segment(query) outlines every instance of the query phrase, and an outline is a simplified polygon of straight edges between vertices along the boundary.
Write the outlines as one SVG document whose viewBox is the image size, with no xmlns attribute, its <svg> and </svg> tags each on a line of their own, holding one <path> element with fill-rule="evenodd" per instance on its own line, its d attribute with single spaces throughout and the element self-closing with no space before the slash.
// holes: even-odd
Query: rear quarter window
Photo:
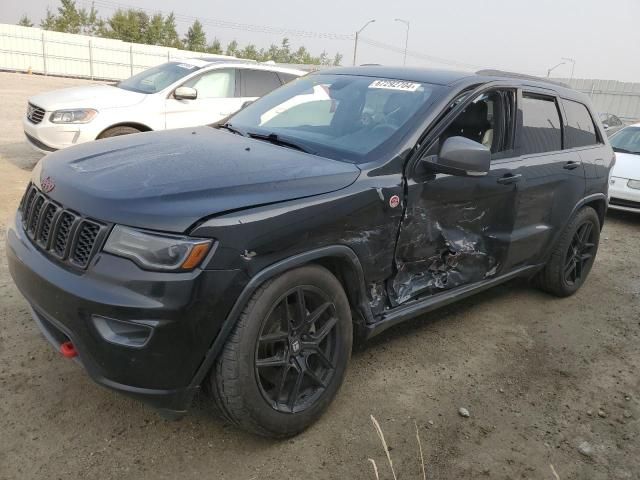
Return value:
<svg viewBox="0 0 640 480">
<path fill-rule="evenodd" d="M 596 128 L 592 118 L 586 106 L 578 102 L 564 99 L 563 102 L 566 115 L 566 148 L 571 148 L 595 145 L 599 143 Z"/>
</svg>

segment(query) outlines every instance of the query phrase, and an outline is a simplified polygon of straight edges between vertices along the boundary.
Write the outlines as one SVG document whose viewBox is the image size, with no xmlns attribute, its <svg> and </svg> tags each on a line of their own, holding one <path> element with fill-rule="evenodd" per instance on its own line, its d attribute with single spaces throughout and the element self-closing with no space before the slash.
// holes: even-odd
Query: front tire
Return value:
<svg viewBox="0 0 640 480">
<path fill-rule="evenodd" d="M 333 274 L 321 266 L 309 265 L 286 272 L 258 289 L 246 306 L 207 380 L 210 393 L 225 418 L 240 427 L 263 436 L 282 438 L 298 434 L 317 420 L 334 398 L 344 378 L 351 352 L 353 331 L 350 309 L 347 297 L 340 283 Z"/>
<path fill-rule="evenodd" d="M 137 133 L 141 133 L 141 130 L 137 129 L 133 127 L 125 126 L 116 126 L 118 127 L 113 127 L 106 130 L 99 135 L 96 139 L 101 139 L 132 134 Z"/>
<path fill-rule="evenodd" d="M 548 262 L 538 275 L 537 282 L 541 289 L 559 297 L 565 297 L 574 294 L 582 285 L 586 279 L 593 265 L 599 244 L 600 232 L 600 223 L 598 215 L 592 207 L 582 207 L 574 216 L 566 227 Z"/>
</svg>

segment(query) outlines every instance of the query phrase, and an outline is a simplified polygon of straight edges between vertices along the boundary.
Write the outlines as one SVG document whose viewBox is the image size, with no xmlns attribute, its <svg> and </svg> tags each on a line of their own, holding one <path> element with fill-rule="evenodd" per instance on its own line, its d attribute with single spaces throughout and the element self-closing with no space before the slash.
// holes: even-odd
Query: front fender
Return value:
<svg viewBox="0 0 640 480">
<path fill-rule="evenodd" d="M 372 313 L 367 300 L 363 270 L 359 259 L 355 252 L 345 245 L 331 245 L 292 256 L 267 267 L 252 277 L 237 299 L 196 373 L 189 387 L 192 392 L 200 385 L 211 368 L 236 324 L 245 306 L 259 287 L 269 280 L 291 269 L 320 260 L 339 258 L 346 262 L 350 267 L 349 289 L 351 293 L 347 292 L 351 302 L 355 300 L 356 305 L 352 304 L 363 316 L 368 323 L 372 320 Z"/>
</svg>

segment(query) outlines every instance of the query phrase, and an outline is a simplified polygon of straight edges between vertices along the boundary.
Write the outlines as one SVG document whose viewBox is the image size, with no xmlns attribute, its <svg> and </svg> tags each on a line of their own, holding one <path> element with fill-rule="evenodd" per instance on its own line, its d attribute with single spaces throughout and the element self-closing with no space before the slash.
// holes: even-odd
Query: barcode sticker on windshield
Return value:
<svg viewBox="0 0 640 480">
<path fill-rule="evenodd" d="M 422 85 L 419 83 L 417 83 L 399 80 L 375 80 L 370 84 L 368 88 L 398 90 L 403 91 L 414 92 Z"/>
</svg>

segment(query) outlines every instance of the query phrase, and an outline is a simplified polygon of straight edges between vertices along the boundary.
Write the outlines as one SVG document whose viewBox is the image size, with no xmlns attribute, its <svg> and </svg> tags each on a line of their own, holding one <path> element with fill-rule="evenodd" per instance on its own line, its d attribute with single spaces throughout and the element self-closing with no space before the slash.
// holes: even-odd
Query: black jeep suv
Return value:
<svg viewBox="0 0 640 480">
<path fill-rule="evenodd" d="M 48 155 L 37 165 L 8 235 L 9 266 L 14 280 L 31 305 L 36 323 L 65 356 L 76 358 L 96 382 L 147 401 L 170 416 L 184 413 L 200 387 L 208 393 L 224 416 L 237 425 L 260 434 L 279 437 L 295 435 L 317 419 L 336 394 L 343 379 L 355 336 L 370 337 L 404 320 L 517 277 L 530 277 L 539 287 L 557 296 L 571 295 L 583 284 L 592 266 L 607 205 L 608 176 L 615 157 L 603 129 L 586 97 L 561 85 L 527 77 L 491 71 L 476 74 L 373 66 L 327 70 L 300 78 L 253 103 L 222 124 L 211 127 L 147 133 L 98 141 Z"/>
</svg>

